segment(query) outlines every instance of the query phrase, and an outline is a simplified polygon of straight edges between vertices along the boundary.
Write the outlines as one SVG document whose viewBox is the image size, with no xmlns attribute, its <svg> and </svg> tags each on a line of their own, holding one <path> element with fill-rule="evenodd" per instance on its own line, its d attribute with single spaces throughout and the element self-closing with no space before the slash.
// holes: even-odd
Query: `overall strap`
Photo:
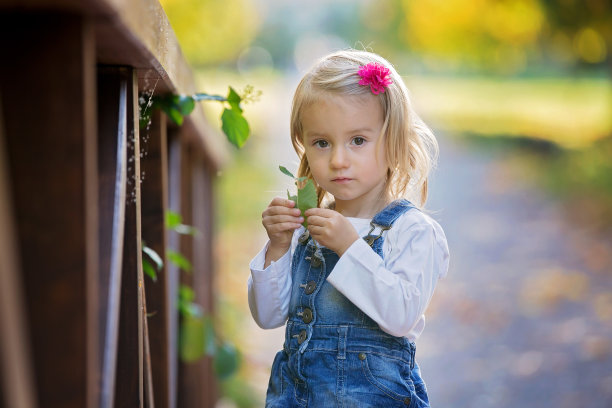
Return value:
<svg viewBox="0 0 612 408">
<path fill-rule="evenodd" d="M 405 199 L 399 199 L 391 203 L 373 217 L 371 223 L 371 229 L 364 239 L 373 249 L 380 253 L 382 246 L 382 240 L 379 240 L 384 232 L 390 229 L 395 221 L 403 214 L 407 211 L 413 208 L 416 208 L 411 202 Z M 378 234 L 372 234 L 377 227 L 381 230 Z"/>
</svg>

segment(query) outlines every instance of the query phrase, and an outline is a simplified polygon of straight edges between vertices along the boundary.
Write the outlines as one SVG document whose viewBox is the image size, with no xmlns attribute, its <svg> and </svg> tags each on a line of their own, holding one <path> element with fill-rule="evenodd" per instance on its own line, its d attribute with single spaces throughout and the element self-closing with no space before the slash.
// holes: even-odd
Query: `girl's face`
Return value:
<svg viewBox="0 0 612 408">
<path fill-rule="evenodd" d="M 322 98 L 304 109 L 301 116 L 305 153 L 314 179 L 324 189 L 334 196 L 336 203 L 336 210 L 347 216 L 355 216 L 372 215 L 380 208 L 388 165 L 385 159 L 385 149 L 381 134 L 384 122 L 383 111 L 378 98 L 373 95 L 347 96 L 325 94 Z"/>
</svg>

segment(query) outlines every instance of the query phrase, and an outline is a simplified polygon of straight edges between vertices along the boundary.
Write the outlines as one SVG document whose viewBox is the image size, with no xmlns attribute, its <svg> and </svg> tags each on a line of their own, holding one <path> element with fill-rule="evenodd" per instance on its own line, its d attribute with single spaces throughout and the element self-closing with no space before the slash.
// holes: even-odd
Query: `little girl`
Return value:
<svg viewBox="0 0 612 408">
<path fill-rule="evenodd" d="M 292 200 L 275 197 L 262 214 L 262 221 L 270 240 L 251 263 L 248 285 L 249 306 L 254 319 L 264 330 L 287 324 L 283 350 L 277 353 L 272 367 L 265 407 L 429 407 L 427 392 L 415 359 L 415 342 L 425 327 L 424 312 L 432 296 L 437 281 L 447 273 L 449 255 L 445 235 L 440 226 L 404 196 L 423 205 L 426 199 L 428 174 L 437 156 L 437 143 L 433 134 L 412 109 L 407 90 L 401 78 L 388 61 L 375 54 L 363 51 L 345 50 L 324 57 L 302 79 L 294 95 L 291 119 L 291 139 L 301 161 L 298 176 L 314 179 L 320 206 L 306 211 L 307 229 L 301 225 L 304 220 Z"/>
</svg>

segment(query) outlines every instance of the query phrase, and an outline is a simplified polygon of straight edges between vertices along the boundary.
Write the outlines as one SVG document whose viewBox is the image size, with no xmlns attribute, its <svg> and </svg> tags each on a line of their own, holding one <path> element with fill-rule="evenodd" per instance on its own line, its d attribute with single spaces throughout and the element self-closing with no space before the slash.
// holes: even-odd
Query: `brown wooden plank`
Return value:
<svg viewBox="0 0 612 408">
<path fill-rule="evenodd" d="M 136 74 L 131 68 L 127 84 L 127 96 L 128 156 L 128 167 L 126 189 L 127 202 L 126 206 L 124 234 L 124 246 L 121 289 L 119 332 L 119 342 L 114 403 L 116 407 L 143 407 L 143 311 L 144 306 L 141 289 L 143 285 L 142 272 L 140 212 L 140 153 L 138 119 L 138 94 Z"/>
<path fill-rule="evenodd" d="M 0 45 L 7 63 L 0 64 L 0 87 L 5 104 L 4 113 L 18 237 L 34 360 L 35 377 L 39 400 L 46 407 L 97 407 L 98 340 L 97 309 L 98 248 L 97 239 L 97 181 L 95 83 L 95 43 L 91 23 L 77 16 L 47 14 L 43 15 L 10 13 L 0 15 Z"/>
<path fill-rule="evenodd" d="M 167 273 L 169 299 L 171 302 L 169 317 L 169 335 L 171 355 L 175 357 L 171 360 L 169 372 L 170 390 L 170 401 L 177 407 L 183 407 L 179 398 L 179 355 L 178 344 L 179 322 L 179 314 L 177 308 L 177 301 L 180 282 L 180 271 L 176 266 L 170 263 L 166 263 L 167 267 L 165 270 Z M 168 129 L 168 206 L 170 210 L 181 213 L 181 206 L 182 198 L 181 187 L 183 151 L 180 137 L 176 129 Z M 168 249 L 180 250 L 180 237 L 176 232 L 168 231 Z"/>
<path fill-rule="evenodd" d="M 214 210 L 212 177 L 215 173 L 212 167 L 208 165 L 203 155 L 192 151 L 191 155 L 191 212 L 192 224 L 200 231 L 200 235 L 191 240 L 193 268 L 194 266 L 193 283 L 198 301 L 206 312 L 214 315 L 214 280 L 213 244 L 213 218 Z M 208 358 L 203 361 L 201 369 L 202 383 L 206 384 L 201 391 L 205 406 L 214 406 L 218 396 L 218 386 L 212 364 L 212 359 Z"/>
<path fill-rule="evenodd" d="M 214 407 L 216 399 L 216 383 L 212 374 L 212 362 L 210 357 L 206 356 L 194 362 L 179 362 L 179 407 Z M 187 144 L 183 143 L 182 148 L 181 175 L 181 212 L 185 223 L 193 225 L 196 218 L 201 219 L 200 215 L 194 217 L 195 212 L 199 214 L 206 208 L 198 208 L 194 206 L 202 203 L 194 199 L 195 192 L 201 189 L 196 185 L 198 178 L 194 178 L 194 174 L 201 169 L 197 163 L 199 156 Z M 196 295 L 196 302 L 202 306 L 206 314 L 211 313 L 211 296 L 207 293 L 212 287 L 210 280 L 206 283 L 206 276 L 200 265 L 194 264 L 194 269 L 191 274 L 181 273 L 181 283 L 192 287 Z M 183 236 L 180 241 L 180 252 L 193 263 L 195 254 L 200 251 L 207 252 L 207 248 L 195 248 L 193 237 Z"/>
<path fill-rule="evenodd" d="M 0 407 L 15 407 L 32 408 L 36 406 L 36 392 L 32 378 L 32 370 L 28 335 L 26 326 L 20 267 L 18 262 L 17 239 L 14 223 L 14 215 L 12 207 L 12 199 L 10 191 L 10 176 L 8 172 L 7 159 L 5 152 L 4 124 L 2 118 L 2 105 L 0 99 L 0 197 L 4 197 L 0 201 L 0 234 L 0 329 L 3 333 L 0 337 Z"/>
<path fill-rule="evenodd" d="M 174 304 L 176 293 L 169 293 L 170 281 L 170 276 L 167 272 L 167 261 L 165 256 L 167 247 L 167 234 L 165 226 L 165 213 L 167 208 L 168 180 L 166 116 L 158 111 L 153 116 L 148 130 L 142 132 L 143 156 L 141 163 L 143 175 L 143 181 L 141 185 L 142 201 L 142 232 L 143 240 L 149 248 L 153 249 L 164 261 L 164 267 L 157 274 L 157 282 L 145 276 L 145 282 L 147 301 L 149 336 L 151 349 L 152 369 L 156 407 L 174 407 L 170 397 L 171 371 L 172 360 L 176 358 L 170 346 L 170 316 L 177 313 Z"/>
<path fill-rule="evenodd" d="M 126 197 L 127 147 L 127 86 L 130 70 L 124 67 L 98 67 L 98 161 L 100 226 L 99 233 L 100 310 L 99 318 L 101 344 L 100 348 L 101 366 L 100 387 L 100 408 L 109 408 L 113 406 L 118 335 L 121 282 L 121 272 L 123 252 Z"/>
</svg>

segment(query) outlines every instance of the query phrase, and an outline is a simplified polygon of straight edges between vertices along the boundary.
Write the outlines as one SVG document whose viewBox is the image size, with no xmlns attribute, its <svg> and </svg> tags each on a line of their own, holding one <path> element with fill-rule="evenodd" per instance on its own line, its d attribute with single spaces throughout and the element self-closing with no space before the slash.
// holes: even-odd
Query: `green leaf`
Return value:
<svg viewBox="0 0 612 408">
<path fill-rule="evenodd" d="M 149 261 L 145 259 L 142 260 L 143 272 L 148 276 L 155 282 L 157 281 L 157 274 L 155 269 Z"/>
<path fill-rule="evenodd" d="M 155 102 L 168 116 L 172 121 L 178 125 L 182 125 L 184 119 L 179 106 L 180 97 L 177 95 L 170 94 L 162 97 L 157 98 Z"/>
<path fill-rule="evenodd" d="M 162 109 L 174 123 L 181 127 L 182 124 L 184 119 L 182 114 L 175 107 L 169 106 L 163 106 Z"/>
<path fill-rule="evenodd" d="M 221 117 L 222 121 L 222 129 L 229 141 L 237 147 L 240 148 L 244 145 L 249 136 L 250 131 L 248 123 L 239 110 L 230 109 L 225 108 Z"/>
<path fill-rule="evenodd" d="M 291 195 L 289 191 L 287 189 L 287 196 L 289 200 L 294 201 L 297 205 L 297 195 Z"/>
<path fill-rule="evenodd" d="M 191 305 L 192 313 L 183 315 L 180 327 L 179 344 L 179 353 L 182 360 L 186 362 L 192 362 L 197 360 L 205 354 L 205 347 L 206 343 L 205 334 L 205 326 L 202 309 L 196 304 L 192 303 Z"/>
<path fill-rule="evenodd" d="M 179 289 L 179 299 L 186 302 L 192 302 L 195 298 L 195 294 L 192 288 L 186 285 L 181 285 Z"/>
<path fill-rule="evenodd" d="M 232 109 L 242 113 L 243 111 L 240 106 L 240 103 L 242 99 L 234 89 L 230 86 L 229 88 L 229 92 L 227 97 L 227 101 L 230 105 Z"/>
<path fill-rule="evenodd" d="M 155 264 L 157 272 L 158 271 L 160 271 L 163 267 L 163 261 L 162 259 L 156 251 L 149 247 L 145 245 L 144 244 L 142 250 Z"/>
<path fill-rule="evenodd" d="M 193 96 L 181 95 L 175 100 L 176 105 L 175 106 L 178 111 L 185 116 L 189 115 L 195 107 L 195 102 Z"/>
<path fill-rule="evenodd" d="M 283 166 L 279 166 L 280 171 L 284 174 L 289 176 L 290 177 L 294 179 L 296 179 L 296 178 L 287 168 Z"/>
<path fill-rule="evenodd" d="M 188 259 L 187 259 L 181 254 L 173 250 L 167 250 L 167 257 L 169 261 L 179 268 L 187 272 L 192 272 L 192 266 Z"/>
<path fill-rule="evenodd" d="M 182 217 L 179 213 L 169 210 L 167 210 L 165 214 L 165 218 L 166 228 L 170 229 L 174 229 L 178 225 L 182 224 Z"/>
<path fill-rule="evenodd" d="M 240 356 L 238 350 L 231 343 L 224 342 L 217 350 L 214 356 L 213 365 L 218 378 L 222 380 L 227 378 L 236 372 L 240 363 Z"/>
<path fill-rule="evenodd" d="M 192 311 L 191 308 L 191 304 L 195 298 L 195 294 L 193 290 L 189 286 L 185 285 L 180 285 L 177 306 L 182 316 L 190 315 Z"/>
<path fill-rule="evenodd" d="M 301 211 L 301 213 L 304 218 L 303 226 L 307 228 L 307 223 L 306 218 L 303 213 L 310 208 L 316 208 L 318 205 L 318 199 L 316 189 L 312 180 L 308 179 L 303 187 L 298 189 L 297 200 L 297 206 Z"/>
</svg>

